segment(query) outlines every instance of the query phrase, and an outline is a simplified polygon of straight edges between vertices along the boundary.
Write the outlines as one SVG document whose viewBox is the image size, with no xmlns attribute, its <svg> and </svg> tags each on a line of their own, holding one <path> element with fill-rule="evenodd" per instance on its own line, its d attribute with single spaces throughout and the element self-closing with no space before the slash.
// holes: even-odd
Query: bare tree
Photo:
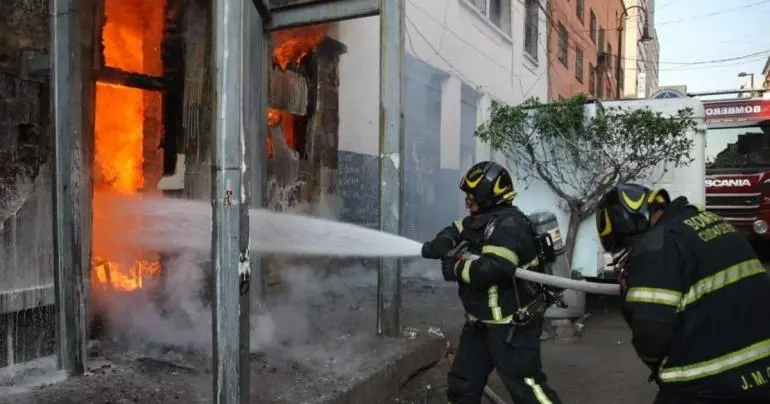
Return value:
<svg viewBox="0 0 770 404">
<path fill-rule="evenodd" d="M 477 129 L 476 136 L 506 157 L 514 177 L 527 185 L 532 179 L 541 179 L 560 200 L 560 208 L 570 215 L 566 241 L 567 257 L 571 264 L 578 229 L 581 222 L 593 214 L 601 197 L 617 184 L 639 180 L 657 166 L 676 167 L 689 164 L 693 140 L 687 132 L 696 128 L 696 122 L 691 109 L 681 109 L 673 117 L 648 109 L 627 109 L 620 107 L 605 108 L 596 102 L 596 116 L 586 119 L 584 112 L 588 99 L 581 94 L 562 102 L 544 104 L 533 98 L 518 106 L 495 105 L 492 109 L 491 118 Z"/>
</svg>

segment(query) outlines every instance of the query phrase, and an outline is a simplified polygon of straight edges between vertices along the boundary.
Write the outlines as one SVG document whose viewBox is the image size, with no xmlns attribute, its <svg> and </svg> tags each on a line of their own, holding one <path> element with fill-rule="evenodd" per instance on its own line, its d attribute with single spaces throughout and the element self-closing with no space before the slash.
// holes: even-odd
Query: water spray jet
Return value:
<svg viewBox="0 0 770 404">
<path fill-rule="evenodd" d="M 260 254 L 275 255 L 348 257 L 420 257 L 422 244 L 410 239 L 353 224 L 297 214 L 278 212 L 265 209 L 251 209 L 249 213 L 251 230 L 250 250 Z M 210 235 L 211 227 L 211 207 L 208 202 L 150 197 L 139 198 L 135 196 L 98 195 L 94 203 L 102 205 L 103 209 L 94 210 L 104 215 L 95 218 L 95 223 L 107 225 L 136 217 L 142 217 L 141 226 L 126 232 L 112 233 L 108 237 L 119 237 L 122 244 L 158 250 L 196 250 L 206 253 L 211 247 Z M 620 295 L 619 285 L 580 281 L 561 276 L 548 275 L 520 268 L 515 272 L 518 278 L 563 289 L 569 289 L 593 294 Z"/>
</svg>

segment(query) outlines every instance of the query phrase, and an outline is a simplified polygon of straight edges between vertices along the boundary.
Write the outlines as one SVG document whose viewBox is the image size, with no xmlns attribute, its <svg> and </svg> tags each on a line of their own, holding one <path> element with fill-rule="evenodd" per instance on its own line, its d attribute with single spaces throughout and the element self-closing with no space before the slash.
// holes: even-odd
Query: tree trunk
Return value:
<svg viewBox="0 0 770 404">
<path fill-rule="evenodd" d="M 567 236 L 565 242 L 566 256 L 570 273 L 571 273 L 575 246 L 576 245 L 578 229 L 581 222 L 582 221 L 580 212 L 574 209 L 570 209 L 570 213 L 568 227 L 567 232 Z"/>
</svg>

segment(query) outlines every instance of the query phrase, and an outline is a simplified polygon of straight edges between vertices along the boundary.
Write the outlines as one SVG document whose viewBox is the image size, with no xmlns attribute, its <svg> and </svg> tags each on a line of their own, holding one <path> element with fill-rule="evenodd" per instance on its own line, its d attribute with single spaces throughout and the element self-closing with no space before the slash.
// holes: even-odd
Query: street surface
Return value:
<svg viewBox="0 0 770 404">
<path fill-rule="evenodd" d="M 620 300 L 616 298 L 589 296 L 586 311 L 589 315 L 577 341 L 570 343 L 543 342 L 543 367 L 549 378 L 549 383 L 559 394 L 565 404 L 648 404 L 652 402 L 657 390 L 655 385 L 647 382 L 649 371 L 638 359 L 630 343 L 630 333 L 619 312 Z M 446 375 L 449 369 L 449 362 L 445 359 L 436 366 L 410 381 L 392 402 L 403 404 L 423 404 L 446 403 Z M 511 402 L 497 375 L 493 373 L 488 384 L 500 398 Z M 458 335 L 447 335 L 451 343 L 456 343 Z M 485 399 L 484 404 L 494 404 L 491 400 Z M 766 262 L 765 267 L 770 271 L 770 262 Z"/>
<path fill-rule="evenodd" d="M 649 371 L 637 358 L 630 344 L 630 333 L 619 313 L 619 300 L 615 298 L 594 297 L 589 300 L 587 310 L 590 314 L 578 340 L 571 343 L 556 343 L 549 341 L 543 342 L 543 362 L 545 371 L 549 377 L 549 383 L 559 394 L 565 404 L 651 404 L 656 392 L 654 384 L 646 383 Z M 439 365 L 409 382 L 398 397 L 394 398 L 393 403 L 418 404 L 445 403 L 446 375 L 449 369 L 449 361 L 442 361 Z M 510 402 L 506 392 L 495 373 L 490 378 L 489 386 L 503 399 Z M 455 342 L 458 335 L 449 335 L 450 341 Z"/>
</svg>

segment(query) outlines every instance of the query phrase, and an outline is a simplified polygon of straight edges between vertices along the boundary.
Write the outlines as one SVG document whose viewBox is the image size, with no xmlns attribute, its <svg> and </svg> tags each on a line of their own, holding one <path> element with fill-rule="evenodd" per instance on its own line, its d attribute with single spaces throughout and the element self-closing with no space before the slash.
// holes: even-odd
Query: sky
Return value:
<svg viewBox="0 0 770 404">
<path fill-rule="evenodd" d="M 660 45 L 660 69 L 659 82 L 660 86 L 686 85 L 688 92 L 737 89 L 742 85 L 748 86 L 750 77 L 738 78 L 739 72 L 754 73 L 755 88 L 762 85 L 762 70 L 770 52 L 770 0 L 655 0 L 655 25 Z M 725 59 L 734 59 L 730 61 L 712 62 Z M 750 54 L 757 55 L 740 58 Z"/>
</svg>

